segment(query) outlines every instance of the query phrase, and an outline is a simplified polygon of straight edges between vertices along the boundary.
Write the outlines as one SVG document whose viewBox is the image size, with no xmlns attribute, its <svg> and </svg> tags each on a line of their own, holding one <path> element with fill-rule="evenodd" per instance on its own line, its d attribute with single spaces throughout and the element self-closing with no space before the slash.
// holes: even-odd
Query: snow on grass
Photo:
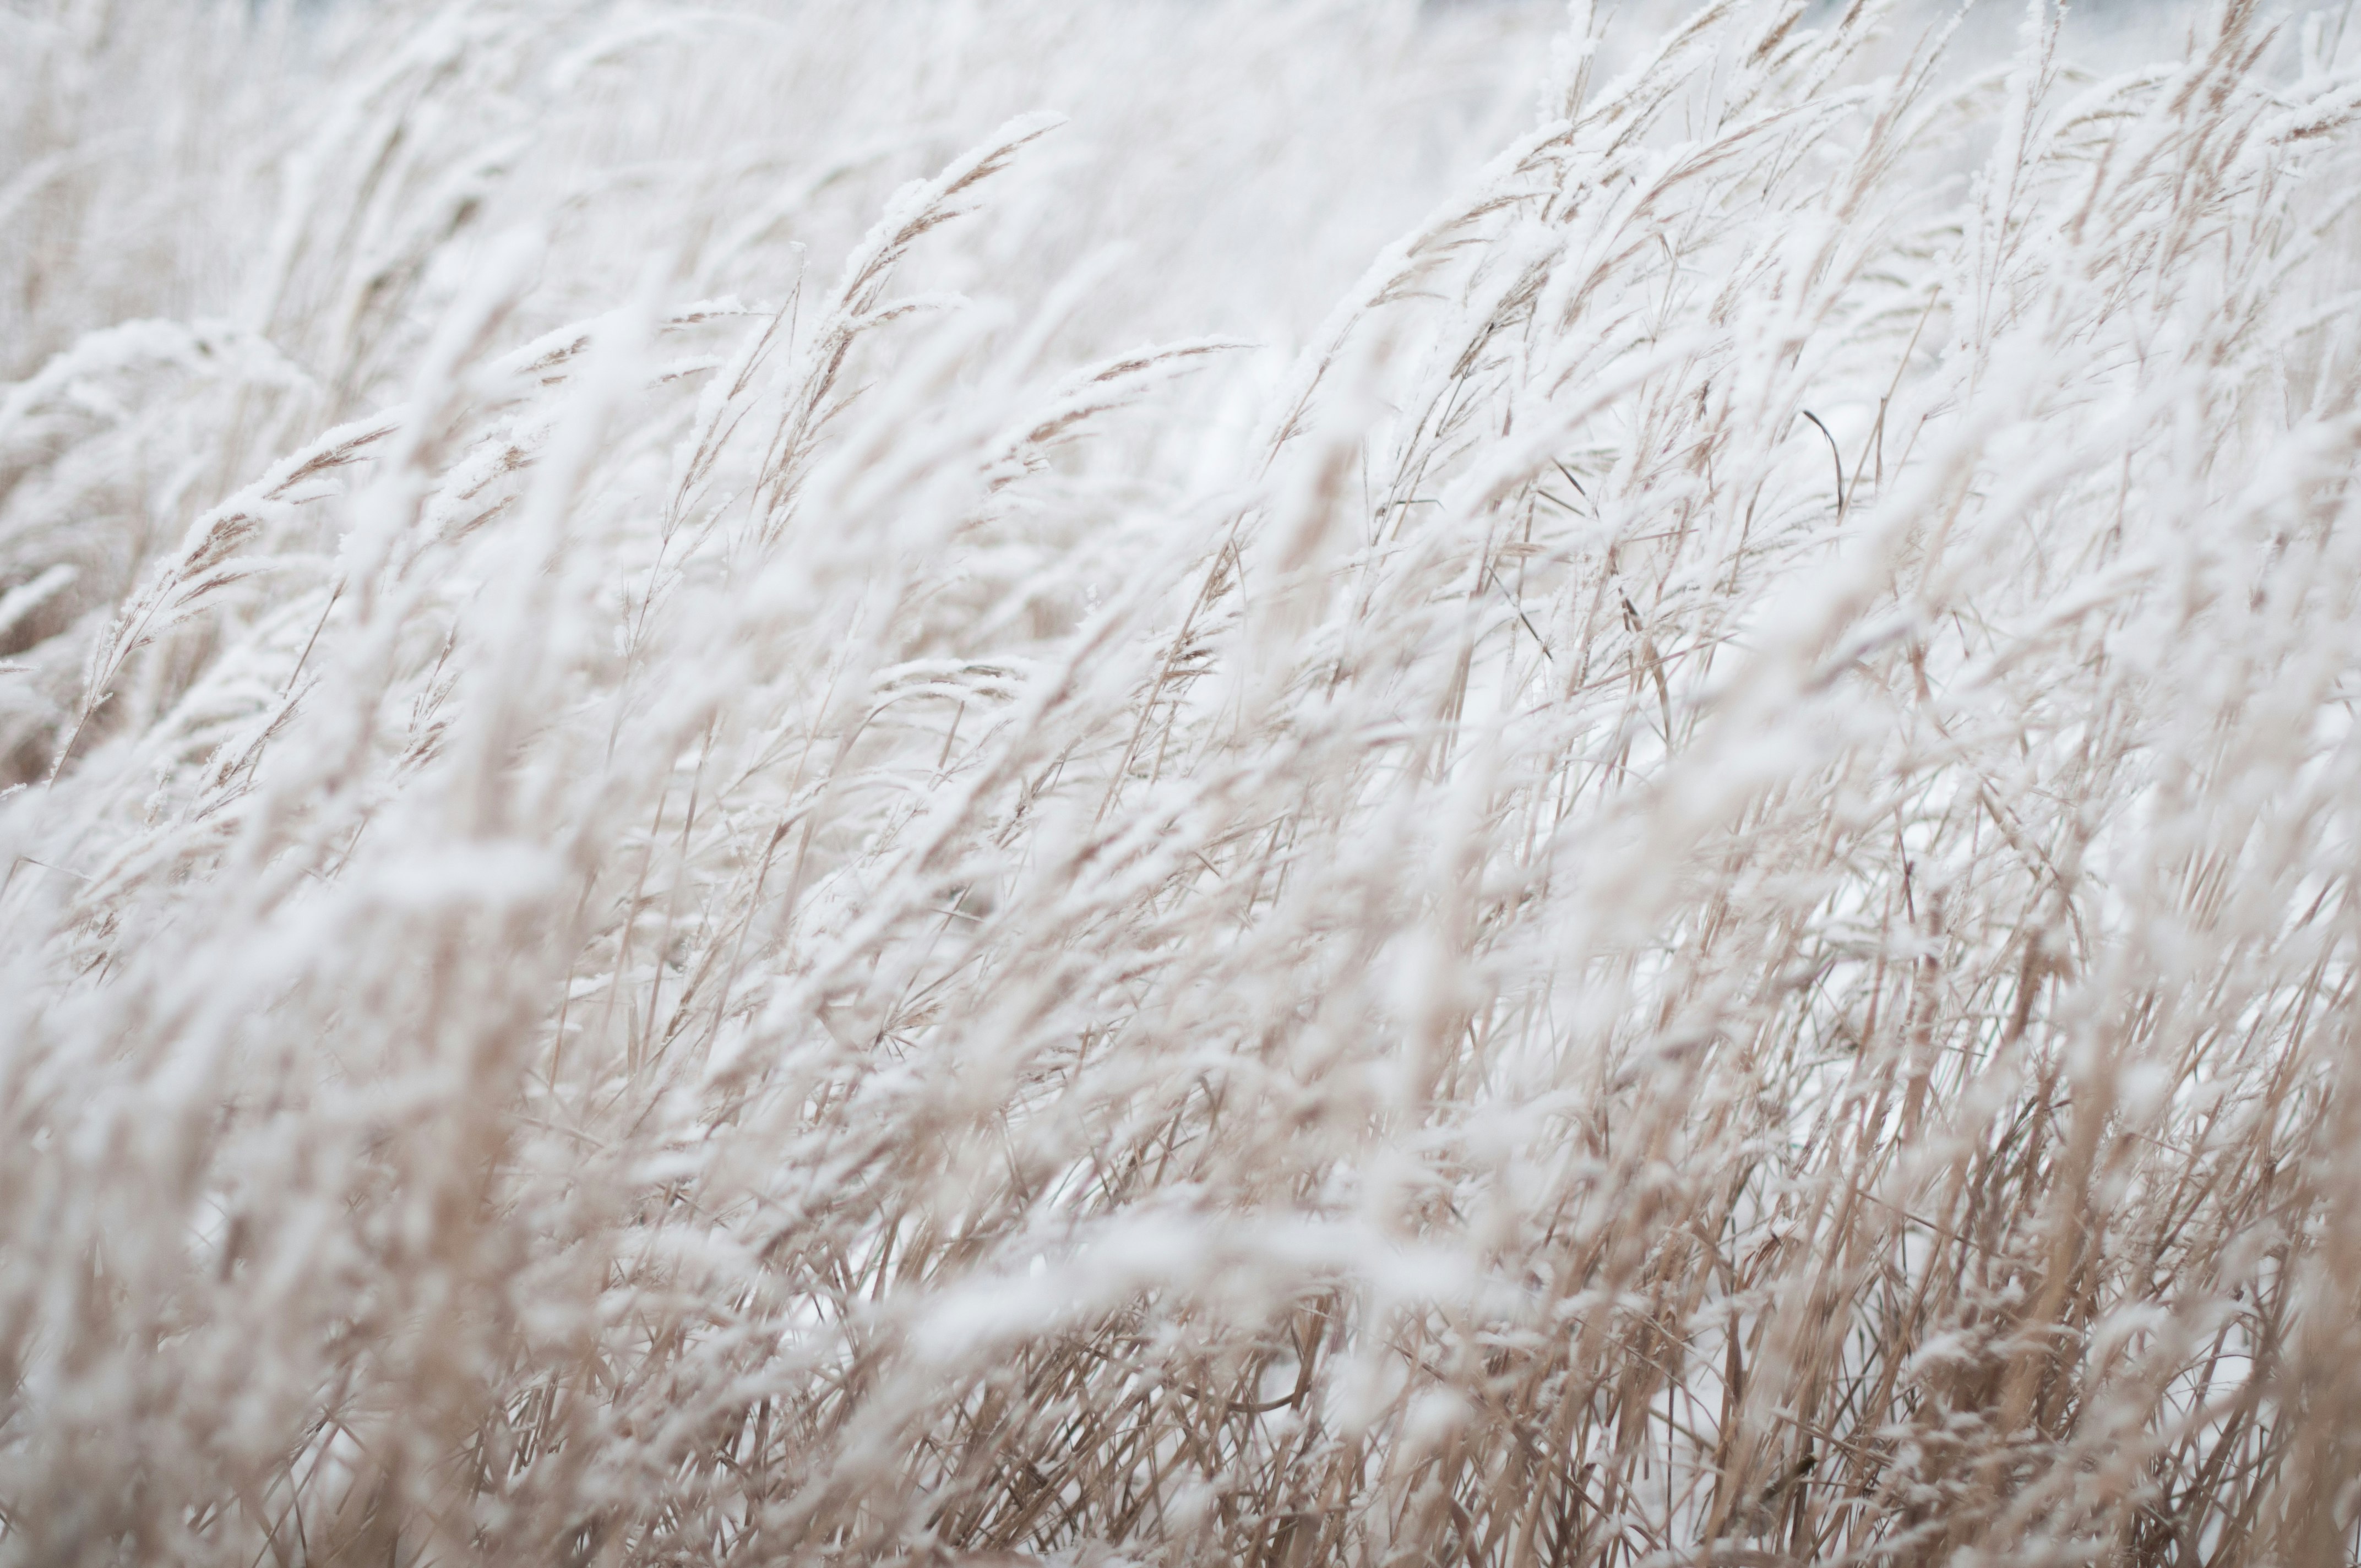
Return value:
<svg viewBox="0 0 2361 1568">
<path fill-rule="evenodd" d="M 23 1563 L 936 1563 L 1739 1564 L 2343 1562 L 2361 1511 L 2361 1116 L 2356 908 L 2361 49 L 2334 12 L 1949 13 L 1910 3 L 1587 6 L 1053 0 L 192 6 L 26 0 L 0 20 L 0 1553 Z"/>
</svg>

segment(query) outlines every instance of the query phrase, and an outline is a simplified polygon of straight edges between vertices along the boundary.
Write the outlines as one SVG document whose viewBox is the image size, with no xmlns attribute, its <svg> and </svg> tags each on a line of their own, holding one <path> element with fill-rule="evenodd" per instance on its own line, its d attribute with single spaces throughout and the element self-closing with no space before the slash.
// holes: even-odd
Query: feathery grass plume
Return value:
<svg viewBox="0 0 2361 1568">
<path fill-rule="evenodd" d="M 2232 0 L 2111 34 L 2031 0 L 2013 37 L 1921 0 L 1715 0 L 1700 8 L 1045 1 L 197 7 L 32 0 L 0 22 L 0 1559 L 29 1563 L 1422 1564 L 2316 1563 L 2361 1552 L 2361 1070 L 2356 1064 L 2361 387 L 2361 46 L 2337 20 Z"/>
</svg>

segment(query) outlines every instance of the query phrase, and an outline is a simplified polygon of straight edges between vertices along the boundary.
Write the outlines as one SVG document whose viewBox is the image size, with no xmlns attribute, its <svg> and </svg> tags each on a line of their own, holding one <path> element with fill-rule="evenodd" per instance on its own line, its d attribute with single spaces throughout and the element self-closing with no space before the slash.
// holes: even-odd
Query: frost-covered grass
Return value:
<svg viewBox="0 0 2361 1568">
<path fill-rule="evenodd" d="M 2350 1560 L 2361 1503 L 2361 37 L 2246 3 L 2081 35 L 2053 17 L 1725 0 L 1701 10 L 1224 0 L 800 0 L 694 10 L 623 0 L 269 5 L 9 0 L 0 9 L 0 1561 L 31 1563 L 939 1563 L 1015 1551 L 1081 1564 L 2328 1564 Z"/>
</svg>

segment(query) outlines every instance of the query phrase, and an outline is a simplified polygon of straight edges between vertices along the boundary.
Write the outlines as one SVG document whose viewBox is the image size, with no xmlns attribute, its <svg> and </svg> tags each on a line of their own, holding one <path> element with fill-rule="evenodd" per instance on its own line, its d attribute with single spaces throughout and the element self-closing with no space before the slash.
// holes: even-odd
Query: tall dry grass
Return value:
<svg viewBox="0 0 2361 1568">
<path fill-rule="evenodd" d="M 1087 1564 L 2324 1563 L 2352 1561 L 2361 1505 L 2361 730 L 2358 39 L 2235 0 L 2154 34 L 2156 63 L 2092 75 L 2038 4 L 1997 57 L 1925 8 L 1722 0 L 1693 14 L 959 0 L 719 10 L 533 3 L 264 9 L 16 0 L 0 24 L 0 1554 L 22 1563 L 923 1563 L 1010 1550 Z"/>
</svg>

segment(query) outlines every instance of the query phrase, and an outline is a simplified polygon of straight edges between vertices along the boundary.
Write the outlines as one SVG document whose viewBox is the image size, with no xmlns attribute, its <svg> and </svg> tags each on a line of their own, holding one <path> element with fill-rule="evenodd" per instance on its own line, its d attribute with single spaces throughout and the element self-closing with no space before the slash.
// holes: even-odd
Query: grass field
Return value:
<svg viewBox="0 0 2361 1568">
<path fill-rule="evenodd" d="M 1556 6 L 1341 0 L 487 0 L 476 5 L 0 0 L 0 1563 L 1241 1565 L 1268 1568 L 2352 1563 L 2361 1537 L 2361 43 L 2338 10 L 1942 10 L 1920 0 Z"/>
</svg>

